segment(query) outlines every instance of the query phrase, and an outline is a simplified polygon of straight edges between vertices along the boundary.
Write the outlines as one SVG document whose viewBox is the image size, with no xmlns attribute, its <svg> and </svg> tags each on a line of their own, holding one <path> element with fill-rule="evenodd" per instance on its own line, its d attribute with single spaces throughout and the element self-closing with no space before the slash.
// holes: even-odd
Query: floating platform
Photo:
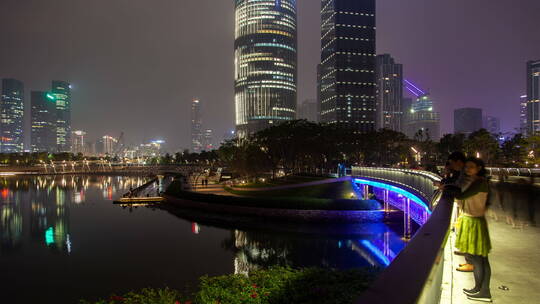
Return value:
<svg viewBox="0 0 540 304">
<path fill-rule="evenodd" d="M 160 203 L 166 200 L 162 197 L 134 197 L 130 198 L 124 197 L 118 200 L 114 201 L 114 204 L 130 204 L 151 203 Z"/>
</svg>

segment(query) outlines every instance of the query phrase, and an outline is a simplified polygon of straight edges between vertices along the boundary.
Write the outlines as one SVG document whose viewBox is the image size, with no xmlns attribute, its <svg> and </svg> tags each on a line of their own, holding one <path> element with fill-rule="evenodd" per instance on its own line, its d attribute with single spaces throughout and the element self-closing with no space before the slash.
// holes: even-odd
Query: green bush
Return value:
<svg viewBox="0 0 540 304">
<path fill-rule="evenodd" d="M 188 303 L 197 304 L 317 304 L 351 304 L 372 282 L 376 275 L 376 271 L 363 269 L 357 269 L 344 271 L 314 268 L 299 270 L 283 267 L 274 267 L 267 270 L 260 270 L 252 272 L 249 276 L 239 275 L 229 275 L 214 277 L 202 277 L 200 282 L 199 291 L 192 295 L 191 300 L 184 299 L 175 291 L 168 289 L 145 289 L 138 293 L 131 292 L 123 296 L 113 296 L 108 300 L 93 302 L 81 301 L 85 304 L 117 304 L 121 303 L 130 304 L 184 304 Z"/>
</svg>

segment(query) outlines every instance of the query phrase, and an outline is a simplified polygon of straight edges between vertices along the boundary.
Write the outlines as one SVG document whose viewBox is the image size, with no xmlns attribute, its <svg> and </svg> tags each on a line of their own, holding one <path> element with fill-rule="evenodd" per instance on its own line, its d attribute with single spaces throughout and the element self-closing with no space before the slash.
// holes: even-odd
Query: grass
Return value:
<svg viewBox="0 0 540 304">
<path fill-rule="evenodd" d="M 289 176 L 275 179 L 268 179 L 264 182 L 258 181 L 254 183 L 243 184 L 235 185 L 235 187 L 240 188 L 259 188 L 274 187 L 278 186 L 298 184 L 316 181 L 328 179 L 328 177 L 314 176 Z"/>
<path fill-rule="evenodd" d="M 228 188 L 226 190 L 231 193 L 237 195 L 253 197 L 293 197 L 312 198 L 335 199 L 351 199 L 352 185 L 350 181 L 340 182 L 324 184 L 312 186 L 279 190 L 273 190 L 261 191 L 251 190 L 249 191 L 235 190 Z"/>
<path fill-rule="evenodd" d="M 122 296 L 112 296 L 108 299 L 95 302 L 81 301 L 82 304 L 216 304 L 308 304 L 351 304 L 365 290 L 369 287 L 376 277 L 378 271 L 371 269 L 357 269 L 344 271 L 316 268 L 309 268 L 297 270 L 285 267 L 273 267 L 266 270 L 253 271 L 248 277 L 240 274 L 214 277 L 201 277 L 198 291 L 191 295 L 183 296 L 177 291 L 170 289 L 145 289 L 139 292 L 131 292 Z"/>
<path fill-rule="evenodd" d="M 181 185 L 180 181 L 173 181 L 167 190 L 166 194 L 182 199 L 213 204 L 218 204 L 236 206 L 263 208 L 269 208 L 299 210 L 379 210 L 381 205 L 378 202 L 369 200 L 335 199 L 313 196 L 300 196 L 302 192 L 296 189 L 296 196 L 287 196 L 286 192 L 279 191 L 279 195 L 271 191 L 265 191 L 266 194 L 254 192 L 257 196 L 226 196 L 183 191 L 181 189 Z M 319 188 L 318 186 L 314 189 L 308 190 L 304 190 L 303 194 L 306 195 L 309 191 L 312 194 L 326 192 L 322 190 L 328 188 Z"/>
</svg>

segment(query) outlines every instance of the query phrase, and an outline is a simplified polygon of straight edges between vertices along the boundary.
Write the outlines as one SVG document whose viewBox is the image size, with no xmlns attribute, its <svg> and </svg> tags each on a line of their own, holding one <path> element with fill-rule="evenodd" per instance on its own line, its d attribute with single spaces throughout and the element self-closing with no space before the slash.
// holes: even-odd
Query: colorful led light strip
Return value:
<svg viewBox="0 0 540 304">
<path fill-rule="evenodd" d="M 384 255 L 378 248 L 369 241 L 367 240 L 361 240 L 360 243 L 366 248 L 384 264 L 387 266 L 391 263 L 390 262 L 389 258 Z"/>
<path fill-rule="evenodd" d="M 421 199 L 417 196 L 407 191 L 392 185 L 384 184 L 384 183 L 367 180 L 355 178 L 354 181 L 355 183 L 364 184 L 379 188 L 385 189 L 402 195 L 418 205 L 424 209 L 429 214 L 431 214 L 431 211 L 426 203 Z"/>
<path fill-rule="evenodd" d="M 425 95 L 426 93 L 411 82 L 409 80 L 405 79 L 404 81 L 409 85 L 411 86 L 421 93 L 421 95 Z"/>
</svg>

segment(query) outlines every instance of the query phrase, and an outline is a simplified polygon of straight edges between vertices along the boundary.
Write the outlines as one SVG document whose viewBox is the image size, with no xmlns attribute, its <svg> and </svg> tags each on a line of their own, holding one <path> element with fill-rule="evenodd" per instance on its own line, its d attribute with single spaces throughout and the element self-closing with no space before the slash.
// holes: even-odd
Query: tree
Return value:
<svg viewBox="0 0 540 304">
<path fill-rule="evenodd" d="M 481 130 L 474 132 L 465 140 L 464 145 L 465 150 L 468 156 L 475 156 L 479 155 L 487 164 L 495 164 L 500 153 L 500 149 L 498 141 L 485 129 L 481 129 Z"/>
<path fill-rule="evenodd" d="M 521 167 L 525 165 L 527 158 L 528 153 L 527 148 L 528 142 L 523 138 L 522 134 L 515 134 L 512 138 L 507 140 L 502 144 L 501 151 L 503 162 L 506 166 L 517 166 Z"/>
</svg>

